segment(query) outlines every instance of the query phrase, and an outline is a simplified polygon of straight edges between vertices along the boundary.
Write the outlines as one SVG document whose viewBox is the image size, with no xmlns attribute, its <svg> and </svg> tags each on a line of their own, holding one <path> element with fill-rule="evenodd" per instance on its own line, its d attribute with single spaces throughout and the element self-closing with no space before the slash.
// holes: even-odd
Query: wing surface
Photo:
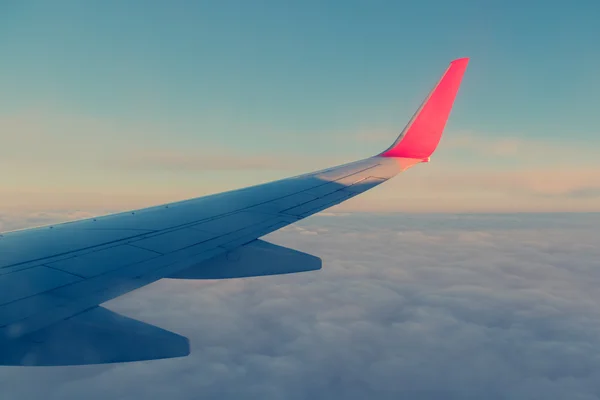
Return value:
<svg viewBox="0 0 600 400">
<path fill-rule="evenodd" d="M 418 163 L 428 161 L 440 138 L 467 64 L 466 58 L 453 62 L 394 145 L 380 155 L 315 172 L 251 187 L 149 208 L 71 222 L 0 234 L 0 364 L 16 365 L 58 365 L 124 361 L 185 355 L 187 351 L 174 333 L 164 343 L 174 343 L 170 352 L 119 352 L 119 340 L 112 349 L 103 341 L 79 340 L 97 352 L 112 356 L 81 358 L 57 355 L 57 339 L 68 325 L 70 334 L 94 337 L 90 327 L 113 327 L 112 333 L 138 329 L 148 332 L 149 341 L 164 337 L 164 331 L 141 322 L 118 318 L 97 305 L 165 277 L 207 279 L 263 275 L 319 269 L 311 256 L 258 241 L 260 237 L 353 197 L 378 185 Z M 123 333 L 123 344 L 136 336 Z M 246 261 L 236 264 L 230 259 L 240 256 Z M 51 343 L 45 347 L 29 343 Z M 8 347 L 22 350 L 9 352 Z"/>
</svg>

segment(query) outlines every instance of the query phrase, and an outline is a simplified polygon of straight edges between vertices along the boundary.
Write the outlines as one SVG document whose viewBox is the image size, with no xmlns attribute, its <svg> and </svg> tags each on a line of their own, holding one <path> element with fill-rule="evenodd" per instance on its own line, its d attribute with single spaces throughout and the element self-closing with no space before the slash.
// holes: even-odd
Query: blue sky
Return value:
<svg viewBox="0 0 600 400">
<path fill-rule="evenodd" d="M 599 211 L 600 163 L 597 159 L 600 93 L 599 5 L 593 1 L 568 2 L 540 1 L 519 2 L 439 1 L 400 2 L 394 1 L 253 1 L 96 1 L 10 1 L 0 4 L 0 140 L 0 165 L 8 175 L 1 193 L 4 207 L 129 208 L 243 186 L 370 155 L 389 145 L 451 59 L 467 56 L 472 59 L 434 164 L 423 166 L 404 185 L 401 177 L 377 193 L 347 205 L 350 209 L 377 211 L 531 211 L 540 207 L 545 211 Z"/>
</svg>

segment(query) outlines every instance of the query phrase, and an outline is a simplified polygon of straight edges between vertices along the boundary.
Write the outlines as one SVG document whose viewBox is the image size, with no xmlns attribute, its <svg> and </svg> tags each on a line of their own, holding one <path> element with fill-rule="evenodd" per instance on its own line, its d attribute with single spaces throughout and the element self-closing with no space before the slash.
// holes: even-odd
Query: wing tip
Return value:
<svg viewBox="0 0 600 400">
<path fill-rule="evenodd" d="M 383 157 L 406 158 L 427 160 L 436 149 L 451 111 L 469 61 L 470 57 L 463 57 L 452 60 L 444 74 L 430 93 L 391 147 L 378 155 Z"/>
<path fill-rule="evenodd" d="M 470 61 L 470 57 L 461 57 L 463 58 L 458 58 L 451 61 L 450 64 L 461 63 L 466 64 Z"/>
</svg>

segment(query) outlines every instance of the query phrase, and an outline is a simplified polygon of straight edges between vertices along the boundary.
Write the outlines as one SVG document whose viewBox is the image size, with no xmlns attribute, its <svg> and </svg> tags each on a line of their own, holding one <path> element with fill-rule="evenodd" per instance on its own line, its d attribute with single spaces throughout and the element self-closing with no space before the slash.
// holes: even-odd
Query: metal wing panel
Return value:
<svg viewBox="0 0 600 400">
<path fill-rule="evenodd" d="M 388 180 L 387 178 L 372 177 L 368 177 L 344 189 L 345 192 L 351 192 L 352 194 L 356 194 L 361 193 L 370 189 Z"/>
<path fill-rule="evenodd" d="M 283 211 L 283 213 L 288 214 L 299 216 L 309 213 L 314 210 L 317 210 L 326 208 L 330 205 L 337 204 L 341 202 L 346 198 L 351 197 L 349 193 L 345 192 L 340 188 L 336 191 L 331 193 L 318 198 L 318 199 L 304 203 L 300 205 Z"/>
<path fill-rule="evenodd" d="M 46 293 L 42 293 L 30 297 L 4 304 L 0 306 L 0 327 L 6 327 L 15 322 L 21 320 L 38 313 L 55 308 L 65 303 L 65 299 L 58 298 Z M 0 333 L 0 339 L 4 336 Z"/>
<path fill-rule="evenodd" d="M 271 215 L 254 212 L 239 212 L 237 213 L 221 217 L 205 222 L 194 225 L 193 228 L 212 233 L 215 235 L 221 235 L 229 233 L 274 219 L 275 218 Z"/>
<path fill-rule="evenodd" d="M 90 278 L 132 264 L 148 260 L 160 256 L 155 252 L 128 245 L 122 245 L 113 247 L 50 263 L 47 266 L 84 278 Z"/>
<path fill-rule="evenodd" d="M 304 203 L 310 201 L 314 200 L 318 198 L 318 196 L 305 192 L 302 192 L 291 195 L 256 206 L 249 209 L 250 211 L 255 210 L 264 210 L 264 212 L 279 212 L 284 210 Z"/>
<path fill-rule="evenodd" d="M 166 254 L 174 252 L 214 238 L 215 234 L 190 228 L 183 228 L 176 230 L 162 233 L 146 238 L 130 242 L 131 245 L 157 253 Z"/>
<path fill-rule="evenodd" d="M 94 307 L 60 323 L 21 337 L 0 342 L 0 364 L 20 366 L 56 366 L 96 364 L 135 361 L 185 356 L 189 354 L 189 342 L 187 338 L 146 323 L 123 316 L 101 307 Z"/>
<path fill-rule="evenodd" d="M 0 276 L 0 304 L 6 304 L 21 299 L 43 293 L 52 289 L 70 284 L 77 281 L 81 281 L 81 278 L 74 275 L 44 266 L 32 268 Z"/>
<path fill-rule="evenodd" d="M 137 230 L 105 230 L 83 229 L 73 229 L 65 225 L 58 225 L 51 227 L 37 228 L 30 230 L 11 232 L 0 235 L 0 268 L 68 253 L 141 235 L 146 232 Z"/>
</svg>

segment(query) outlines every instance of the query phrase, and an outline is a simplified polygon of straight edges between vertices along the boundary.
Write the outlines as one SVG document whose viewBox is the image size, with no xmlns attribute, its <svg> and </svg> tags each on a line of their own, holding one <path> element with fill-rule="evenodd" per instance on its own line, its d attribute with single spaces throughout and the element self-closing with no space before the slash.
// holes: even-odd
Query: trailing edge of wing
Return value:
<svg viewBox="0 0 600 400">
<path fill-rule="evenodd" d="M 436 148 L 440 140 L 469 61 L 469 58 L 461 58 L 451 62 L 448 68 L 434 88 L 427 97 L 392 146 L 379 155 L 385 157 L 416 159 L 427 161 Z"/>
</svg>

